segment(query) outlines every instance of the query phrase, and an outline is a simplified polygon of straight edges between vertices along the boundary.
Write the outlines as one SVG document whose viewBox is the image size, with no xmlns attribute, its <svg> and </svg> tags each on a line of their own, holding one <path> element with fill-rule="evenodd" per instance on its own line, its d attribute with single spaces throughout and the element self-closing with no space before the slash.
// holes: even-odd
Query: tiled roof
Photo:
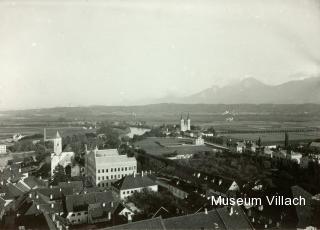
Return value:
<svg viewBox="0 0 320 230">
<path fill-rule="evenodd" d="M 111 191 L 107 191 L 107 192 L 90 193 L 77 195 L 68 195 L 65 200 L 66 202 L 66 208 L 67 212 L 79 211 L 88 210 L 88 208 L 90 204 L 103 203 L 109 203 L 115 200 Z"/>
<path fill-rule="evenodd" d="M 26 184 L 32 189 L 36 187 L 42 187 L 46 186 L 46 183 L 43 181 L 34 176 L 29 176 L 27 177 L 23 180 L 25 184 Z"/>
<path fill-rule="evenodd" d="M 164 229 L 168 230 L 181 229 L 209 229 L 213 230 L 218 229 L 254 229 L 251 225 L 240 207 L 233 207 L 234 209 L 232 215 L 227 208 L 222 208 L 213 210 L 206 212 L 197 213 L 188 215 L 180 216 L 166 219 L 162 219 L 161 217 L 130 223 L 122 225 L 114 226 L 106 229 L 151 229 Z"/>
<path fill-rule="evenodd" d="M 65 188 L 72 188 L 74 193 L 80 193 L 83 189 L 83 182 L 81 181 L 71 181 L 69 182 L 60 182 L 58 185 L 58 187 Z"/>
<path fill-rule="evenodd" d="M 120 190 L 129 189 L 139 188 L 143 188 L 155 185 L 158 185 L 147 175 L 142 176 L 141 174 L 137 174 L 135 175 L 128 175 L 119 180 L 114 183 L 113 184 L 114 187 Z"/>
</svg>

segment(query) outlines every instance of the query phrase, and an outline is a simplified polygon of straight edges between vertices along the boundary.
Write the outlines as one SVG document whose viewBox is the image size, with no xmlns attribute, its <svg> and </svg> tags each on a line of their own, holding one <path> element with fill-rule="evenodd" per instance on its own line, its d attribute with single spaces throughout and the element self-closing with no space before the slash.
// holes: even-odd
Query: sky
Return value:
<svg viewBox="0 0 320 230">
<path fill-rule="evenodd" d="M 26 0 L 10 1 L 0 0 L 0 110 L 50 107 L 61 106 L 118 105 L 139 104 L 169 95 L 180 96 L 190 95 L 215 85 L 222 86 L 241 79 L 252 77 L 268 84 L 278 84 L 295 79 L 320 76 L 320 1 L 314 0 L 155 0 L 55 0 L 30 1 Z"/>
</svg>

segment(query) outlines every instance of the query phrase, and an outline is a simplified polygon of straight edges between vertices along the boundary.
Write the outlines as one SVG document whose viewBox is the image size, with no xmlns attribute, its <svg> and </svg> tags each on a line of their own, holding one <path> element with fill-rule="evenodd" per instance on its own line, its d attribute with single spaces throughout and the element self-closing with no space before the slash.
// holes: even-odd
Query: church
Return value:
<svg viewBox="0 0 320 230">
<path fill-rule="evenodd" d="M 55 152 L 51 153 L 51 176 L 53 176 L 54 169 L 59 165 L 63 166 L 65 169 L 67 165 L 71 166 L 72 164 L 72 162 L 74 158 L 74 152 L 62 152 L 62 139 L 58 131 L 57 130 L 56 137 L 52 139 L 54 147 L 54 151 Z"/>
<path fill-rule="evenodd" d="M 186 131 L 190 131 L 191 129 L 191 122 L 189 114 L 188 113 L 187 119 L 184 119 L 181 113 L 180 126 L 180 131 L 184 132 Z"/>
</svg>

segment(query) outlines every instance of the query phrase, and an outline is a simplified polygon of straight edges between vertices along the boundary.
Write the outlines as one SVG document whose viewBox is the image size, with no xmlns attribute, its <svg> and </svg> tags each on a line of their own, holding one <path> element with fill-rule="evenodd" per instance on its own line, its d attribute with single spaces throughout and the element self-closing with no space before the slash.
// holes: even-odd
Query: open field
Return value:
<svg viewBox="0 0 320 230">
<path fill-rule="evenodd" d="M 37 126 L 12 126 L 9 125 L 5 126 L 0 126 L 0 139 L 2 139 L 11 138 L 13 134 L 17 133 L 21 133 L 24 136 L 36 134 L 43 134 L 44 130 L 44 126 L 41 127 Z M 71 136 L 75 134 L 82 134 L 90 132 L 96 132 L 95 128 L 90 130 L 88 129 L 86 130 L 80 127 L 58 126 L 54 126 L 56 127 L 46 127 L 47 138 L 53 137 L 56 133 L 58 130 L 62 137 L 63 136 Z"/>
<path fill-rule="evenodd" d="M 190 154 L 203 151 L 212 151 L 212 148 L 205 146 L 197 146 L 191 145 L 189 140 L 185 140 L 176 138 L 148 138 L 141 141 L 135 143 L 135 146 L 139 147 L 144 150 L 148 153 L 153 155 L 157 155 L 159 156 L 165 154 L 172 153 L 176 151 L 177 151 L 178 154 Z"/>
<path fill-rule="evenodd" d="M 273 143 L 284 142 L 284 133 L 236 133 L 234 134 L 228 134 L 224 135 L 226 136 L 233 139 L 244 140 L 258 140 L 260 136 L 262 143 Z M 320 132 L 290 132 L 289 135 L 289 140 L 295 142 L 309 142 L 316 139 L 320 139 Z"/>
</svg>

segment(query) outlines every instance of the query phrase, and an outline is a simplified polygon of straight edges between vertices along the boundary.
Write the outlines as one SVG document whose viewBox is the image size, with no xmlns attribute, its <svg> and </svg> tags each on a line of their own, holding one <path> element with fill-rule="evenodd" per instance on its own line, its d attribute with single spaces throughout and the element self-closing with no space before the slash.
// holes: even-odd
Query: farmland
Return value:
<svg viewBox="0 0 320 230">
<path fill-rule="evenodd" d="M 172 153 L 176 151 L 179 154 L 191 154 L 204 151 L 212 151 L 212 148 L 205 146 L 195 146 L 190 143 L 190 140 L 186 139 L 170 138 L 147 138 L 143 140 L 135 143 L 135 146 L 145 150 L 148 153 L 154 155 L 160 156 L 160 155 Z"/>
</svg>

